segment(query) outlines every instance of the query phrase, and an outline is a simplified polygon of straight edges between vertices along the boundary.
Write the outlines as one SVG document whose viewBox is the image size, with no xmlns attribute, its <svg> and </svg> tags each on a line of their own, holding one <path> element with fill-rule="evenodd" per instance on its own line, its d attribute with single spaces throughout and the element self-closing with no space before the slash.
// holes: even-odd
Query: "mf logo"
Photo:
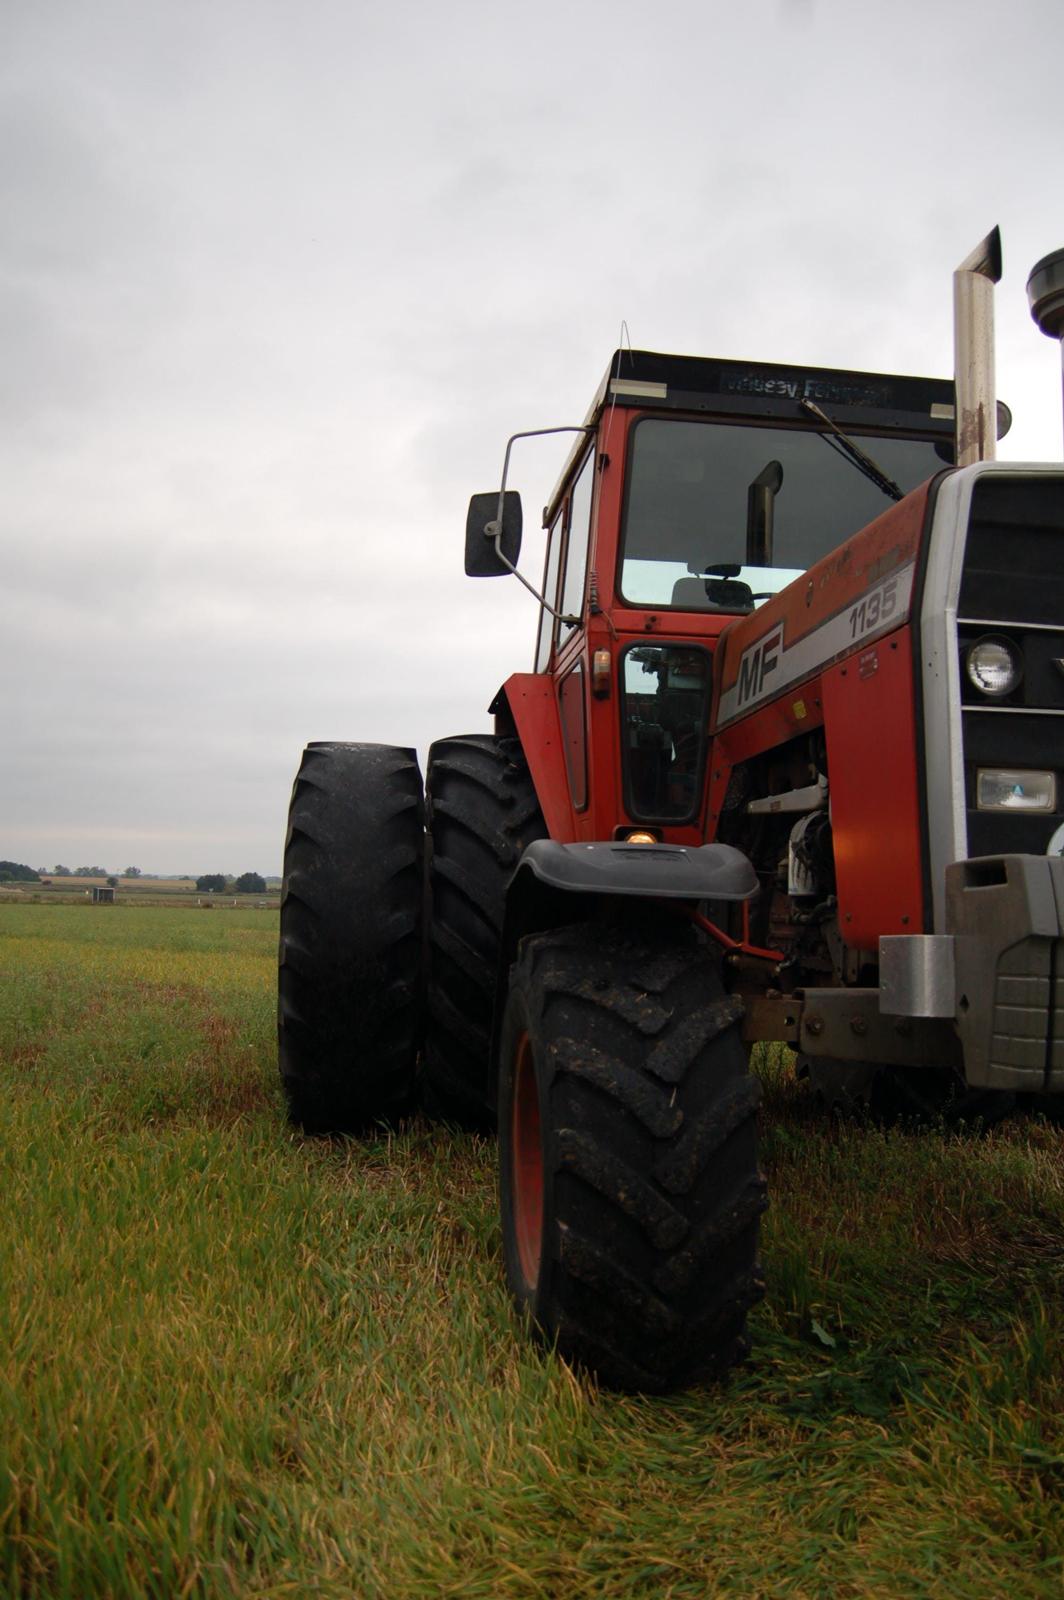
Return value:
<svg viewBox="0 0 1064 1600">
<path fill-rule="evenodd" d="M 783 628 L 781 622 L 754 645 L 750 646 L 742 655 L 740 662 L 736 702 L 737 708 L 741 708 L 763 694 L 766 682 L 778 670 Z"/>
</svg>

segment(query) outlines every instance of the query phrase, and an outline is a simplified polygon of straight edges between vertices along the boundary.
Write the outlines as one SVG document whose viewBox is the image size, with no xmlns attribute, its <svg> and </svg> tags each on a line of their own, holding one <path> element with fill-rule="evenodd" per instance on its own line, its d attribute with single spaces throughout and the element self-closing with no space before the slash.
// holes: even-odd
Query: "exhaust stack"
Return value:
<svg viewBox="0 0 1064 1600">
<path fill-rule="evenodd" d="M 997 421 L 994 356 L 993 287 L 1001 278 L 1002 267 L 1000 230 L 996 226 L 954 271 L 954 319 L 956 410 L 956 464 L 961 467 L 982 460 L 994 460 L 996 455 Z"/>
<path fill-rule="evenodd" d="M 1059 250 L 1044 257 L 1036 263 L 1027 281 L 1027 294 L 1032 317 L 1041 331 L 1048 336 L 1061 340 L 1062 370 L 1064 370 L 1064 250 Z"/>
</svg>

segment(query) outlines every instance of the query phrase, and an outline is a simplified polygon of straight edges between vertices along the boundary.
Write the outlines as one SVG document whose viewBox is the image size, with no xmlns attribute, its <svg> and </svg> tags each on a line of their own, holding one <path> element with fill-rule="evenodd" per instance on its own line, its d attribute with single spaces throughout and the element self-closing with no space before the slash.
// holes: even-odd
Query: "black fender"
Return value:
<svg viewBox="0 0 1064 1600">
<path fill-rule="evenodd" d="M 756 895 L 760 886 L 753 865 L 739 849 L 722 843 L 691 846 L 668 844 L 630 844 L 625 841 L 560 843 L 550 838 L 532 842 L 524 851 L 508 887 L 496 981 L 493 1035 L 493 1059 L 497 1059 L 498 1038 L 507 991 L 509 970 L 522 937 L 575 922 L 592 920 L 605 901 L 624 898 L 644 901 L 650 909 L 656 902 L 675 900 L 694 905 L 700 902 L 742 902 Z"/>
<path fill-rule="evenodd" d="M 529 874 L 541 884 L 568 893 L 686 899 L 690 901 L 713 900 L 743 901 L 752 897 L 758 890 L 758 879 L 750 860 L 737 848 L 718 842 L 695 847 L 671 844 L 634 844 L 624 841 L 560 843 L 549 838 L 531 843 L 524 852 L 508 889 L 508 904 L 528 893 Z"/>
</svg>

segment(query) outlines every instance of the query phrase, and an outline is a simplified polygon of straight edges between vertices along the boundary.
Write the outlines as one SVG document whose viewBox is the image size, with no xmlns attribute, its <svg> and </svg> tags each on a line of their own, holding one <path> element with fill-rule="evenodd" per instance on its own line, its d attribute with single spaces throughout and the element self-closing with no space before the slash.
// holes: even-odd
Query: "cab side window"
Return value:
<svg viewBox="0 0 1064 1600">
<path fill-rule="evenodd" d="M 559 514 L 548 536 L 548 548 L 544 573 L 543 596 L 551 606 L 557 607 L 556 599 L 560 558 L 563 541 L 563 515 Z M 546 671 L 550 663 L 554 633 L 554 617 L 543 607 L 541 614 L 534 671 L 539 672 Z"/>
<path fill-rule="evenodd" d="M 579 617 L 582 613 L 587 566 L 594 472 L 593 468 L 595 453 L 592 449 L 586 456 L 569 496 L 568 533 L 565 571 L 560 610 L 567 616 Z M 559 625 L 561 641 L 570 635 L 573 625 L 563 623 Z"/>
</svg>

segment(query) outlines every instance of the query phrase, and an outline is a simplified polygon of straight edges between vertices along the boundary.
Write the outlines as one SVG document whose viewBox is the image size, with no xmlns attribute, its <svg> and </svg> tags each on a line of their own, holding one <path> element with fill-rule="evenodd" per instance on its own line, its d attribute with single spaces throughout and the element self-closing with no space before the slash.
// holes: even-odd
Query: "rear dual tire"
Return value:
<svg viewBox="0 0 1064 1600">
<path fill-rule="evenodd" d="M 414 751 L 379 745 L 323 742 L 306 747 L 293 789 L 285 848 L 279 959 L 278 1039 L 280 1071 L 290 1119 L 309 1133 L 362 1132 L 379 1123 L 394 1124 L 414 1107 L 422 1026 L 422 910 L 424 895 L 424 811 L 421 779 Z"/>
<path fill-rule="evenodd" d="M 430 910 L 427 947 L 428 1010 L 424 1067 L 426 1108 L 430 1114 L 473 1128 L 490 1129 L 495 1123 L 495 1085 L 490 1056 L 494 1001 L 507 886 L 527 845 L 547 832 L 519 739 L 513 737 L 473 734 L 439 740 L 430 749 L 427 773 L 427 815 L 430 834 Z"/>
</svg>

